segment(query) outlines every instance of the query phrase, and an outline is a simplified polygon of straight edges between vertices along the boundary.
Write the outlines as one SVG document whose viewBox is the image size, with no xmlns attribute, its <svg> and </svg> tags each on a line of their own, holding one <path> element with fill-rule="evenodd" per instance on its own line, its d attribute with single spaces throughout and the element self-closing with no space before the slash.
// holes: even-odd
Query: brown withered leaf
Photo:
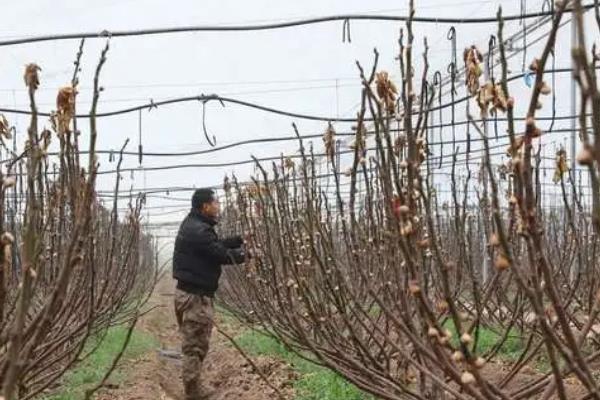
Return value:
<svg viewBox="0 0 600 400">
<path fill-rule="evenodd" d="M 512 144 L 508 147 L 507 151 L 507 155 L 514 157 L 519 150 L 521 149 L 524 143 L 524 136 L 517 136 L 514 141 L 514 145 Z"/>
<path fill-rule="evenodd" d="M 11 127 L 8 121 L 4 115 L 0 113 L 0 135 L 5 138 L 7 139 L 11 139 L 12 138 Z"/>
<path fill-rule="evenodd" d="M 465 80 L 468 91 L 471 96 L 477 96 L 480 86 L 479 79 L 483 71 L 481 66 L 481 62 L 484 58 L 477 48 L 474 45 L 469 48 L 465 49 L 463 53 L 463 57 L 465 65 Z"/>
<path fill-rule="evenodd" d="M 66 86 L 59 90 L 56 101 L 57 108 L 55 124 L 57 132 L 61 135 L 70 131 L 70 123 L 74 116 L 76 96 L 78 93 L 76 88 L 72 86 Z"/>
<path fill-rule="evenodd" d="M 507 111 L 509 102 L 503 89 L 501 84 L 495 84 L 493 91 L 493 111 L 497 113 L 498 110 L 504 113 Z"/>
<path fill-rule="evenodd" d="M 38 65 L 34 63 L 26 64 L 24 76 L 24 81 L 27 87 L 34 90 L 38 88 L 40 83 L 39 76 L 39 72 L 42 69 Z"/>
<path fill-rule="evenodd" d="M 293 169 L 295 167 L 295 163 L 294 162 L 290 157 L 286 157 L 284 161 L 284 167 L 289 170 Z"/>
<path fill-rule="evenodd" d="M 51 141 L 51 131 L 47 129 L 44 129 L 41 134 L 40 136 L 42 144 L 42 149 L 44 152 L 47 151 Z"/>
<path fill-rule="evenodd" d="M 564 149 L 560 149 L 556 154 L 555 166 L 555 170 L 553 178 L 553 182 L 556 183 L 560 182 L 565 173 L 567 173 L 569 169 L 567 159 L 567 154 Z"/>
<path fill-rule="evenodd" d="M 385 108 L 390 114 L 394 113 L 396 97 L 398 92 L 396 87 L 394 83 L 389 79 L 389 75 L 387 71 L 383 71 L 376 73 L 376 88 L 377 94 L 380 100 L 383 104 Z"/>
<path fill-rule="evenodd" d="M 493 115 L 499 111 L 506 112 L 508 105 L 508 100 L 501 85 L 499 84 L 494 84 L 491 82 L 486 82 L 478 91 L 476 99 L 481 112 L 482 117 L 486 117 L 490 111 Z"/>
<path fill-rule="evenodd" d="M 57 112 L 64 112 L 73 113 L 75 105 L 75 99 L 78 92 L 76 88 L 72 86 L 67 86 L 60 88 L 56 100 Z"/>
<path fill-rule="evenodd" d="M 331 161 L 335 155 L 335 131 L 331 123 L 329 123 L 327 128 L 323 135 L 323 141 L 325 145 L 325 152 L 327 156 Z"/>
</svg>

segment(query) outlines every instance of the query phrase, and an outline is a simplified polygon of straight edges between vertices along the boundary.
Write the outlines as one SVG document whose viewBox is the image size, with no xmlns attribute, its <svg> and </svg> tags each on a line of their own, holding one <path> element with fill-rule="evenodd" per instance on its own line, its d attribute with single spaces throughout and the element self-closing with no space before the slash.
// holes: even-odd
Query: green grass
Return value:
<svg viewBox="0 0 600 400">
<path fill-rule="evenodd" d="M 109 328 L 102 344 L 90 356 L 63 377 L 60 391 L 43 399 L 46 400 L 76 400 L 83 399 L 86 390 L 91 388 L 100 382 L 112 364 L 114 358 L 119 352 L 122 347 L 127 335 L 127 328 L 122 326 Z M 134 330 L 127 349 L 124 354 L 121 362 L 137 358 L 151 349 L 157 346 L 156 340 L 150 335 Z M 125 375 L 117 368 L 110 378 L 110 383 L 121 383 Z M 89 350 L 93 350 L 98 343 L 93 337 L 85 347 Z"/>
<path fill-rule="evenodd" d="M 265 355 L 274 356 L 287 362 L 299 373 L 300 377 L 293 385 L 296 392 L 295 400 L 361 400 L 374 399 L 336 373 L 326 368 L 318 366 L 301 358 L 289 351 L 278 341 L 255 331 L 247 330 L 236 338 L 236 342 L 246 351 L 253 355 Z"/>
<path fill-rule="evenodd" d="M 477 348 L 475 349 L 477 354 L 485 354 L 492 350 L 502 339 L 505 333 L 503 329 L 494 330 L 480 325 L 478 335 Z M 499 357 L 508 360 L 514 360 L 518 358 L 524 349 L 525 345 L 515 329 L 511 329 L 507 338 L 502 345 L 498 352 Z M 459 336 L 453 322 L 451 320 L 447 320 L 444 326 L 452 332 L 452 343 L 454 346 L 458 346 Z M 475 338 L 475 332 L 471 335 Z"/>
<path fill-rule="evenodd" d="M 512 362 L 517 361 L 525 349 L 526 343 L 519 335 L 517 330 L 513 328 L 497 353 L 498 359 L 508 362 Z M 492 350 L 503 337 L 505 332 L 502 327 L 496 330 L 486 327 L 480 326 L 477 346 L 476 351 L 477 355 L 485 354 Z M 529 365 L 536 371 L 544 374 L 551 372 L 551 367 L 546 355 L 542 352 L 533 358 Z M 452 344 L 457 347 L 459 339 L 454 324 L 451 320 L 447 320 L 443 326 L 452 332 Z"/>
</svg>

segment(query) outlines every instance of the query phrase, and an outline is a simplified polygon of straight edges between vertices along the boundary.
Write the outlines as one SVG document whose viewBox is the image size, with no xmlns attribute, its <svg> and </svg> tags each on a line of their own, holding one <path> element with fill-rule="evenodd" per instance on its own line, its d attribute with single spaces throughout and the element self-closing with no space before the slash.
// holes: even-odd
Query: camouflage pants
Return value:
<svg viewBox="0 0 600 400">
<path fill-rule="evenodd" d="M 180 332 L 182 336 L 182 356 L 183 360 L 182 371 L 182 375 L 186 400 L 195 400 L 200 398 L 202 392 L 201 371 L 202 363 L 205 358 L 208 351 L 211 333 L 213 325 L 213 299 L 205 296 L 201 296 L 187 293 L 180 290 L 176 290 L 175 297 L 175 308 L 176 316 Z"/>
</svg>

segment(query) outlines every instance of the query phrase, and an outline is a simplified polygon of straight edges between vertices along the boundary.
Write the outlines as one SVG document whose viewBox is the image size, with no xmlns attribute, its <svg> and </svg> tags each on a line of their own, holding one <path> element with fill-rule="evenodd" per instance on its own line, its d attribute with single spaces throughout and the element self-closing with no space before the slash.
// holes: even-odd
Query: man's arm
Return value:
<svg viewBox="0 0 600 400">
<path fill-rule="evenodd" d="M 198 251 L 203 253 L 212 258 L 221 264 L 240 264 L 244 262 L 245 258 L 245 252 L 240 248 L 228 248 L 222 241 L 218 239 L 217 235 L 209 230 L 210 231 L 205 231 L 198 235 L 197 241 Z"/>
<path fill-rule="evenodd" d="M 226 248 L 231 249 L 236 249 L 241 247 L 243 243 L 243 240 L 241 236 L 233 236 L 231 237 L 225 238 L 221 240 L 222 243 Z"/>
</svg>

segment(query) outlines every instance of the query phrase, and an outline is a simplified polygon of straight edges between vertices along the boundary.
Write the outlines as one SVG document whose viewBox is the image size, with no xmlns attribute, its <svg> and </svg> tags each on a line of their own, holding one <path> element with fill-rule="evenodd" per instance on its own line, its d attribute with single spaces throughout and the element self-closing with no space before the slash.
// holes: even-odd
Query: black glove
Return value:
<svg viewBox="0 0 600 400">
<path fill-rule="evenodd" d="M 228 251 L 228 255 L 232 262 L 232 264 L 243 264 L 246 258 L 246 255 L 242 248 L 237 248 L 233 249 L 229 249 Z"/>
<path fill-rule="evenodd" d="M 225 247 L 229 248 L 230 249 L 235 249 L 241 247 L 243 243 L 243 241 L 242 237 L 238 235 L 238 236 L 229 237 L 222 240 L 221 241 Z"/>
</svg>

